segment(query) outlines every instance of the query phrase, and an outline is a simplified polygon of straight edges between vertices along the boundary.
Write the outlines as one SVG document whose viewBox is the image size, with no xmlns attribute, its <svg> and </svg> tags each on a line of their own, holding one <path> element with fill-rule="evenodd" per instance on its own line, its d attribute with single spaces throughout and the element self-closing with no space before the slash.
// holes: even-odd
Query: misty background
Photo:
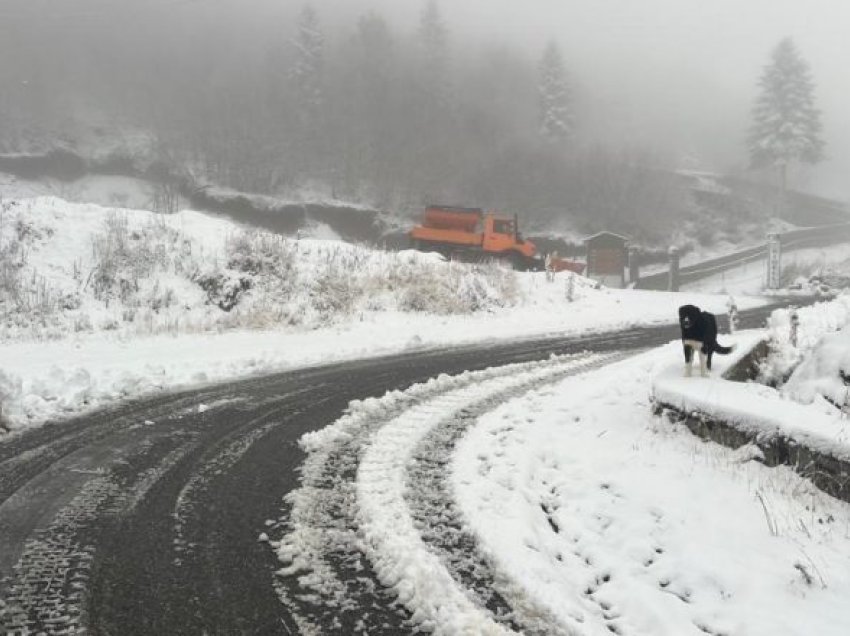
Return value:
<svg viewBox="0 0 850 636">
<path fill-rule="evenodd" d="M 748 170 L 746 139 L 759 78 L 775 44 L 790 35 L 813 72 L 826 143 L 826 162 L 792 171 L 790 187 L 844 200 L 850 199 L 850 82 L 848 78 L 850 5 L 838 0 L 747 0 L 628 0 L 558 1 L 461 0 L 437 2 L 439 33 L 428 29 L 424 0 L 313 0 L 322 59 L 317 84 L 299 83 L 305 2 L 279 0 L 0 0 L 0 151 L 39 152 L 58 147 L 109 149 L 116 160 L 165 162 L 202 180 L 248 192 L 283 195 L 317 189 L 338 199 L 399 211 L 418 210 L 427 201 L 490 207 L 523 214 L 532 228 L 583 232 L 607 227 L 653 242 L 691 210 L 675 170 L 718 171 L 770 183 L 776 175 Z M 548 43 L 557 45 L 569 85 L 571 135 L 556 145 L 540 135 L 540 62 Z"/>
</svg>

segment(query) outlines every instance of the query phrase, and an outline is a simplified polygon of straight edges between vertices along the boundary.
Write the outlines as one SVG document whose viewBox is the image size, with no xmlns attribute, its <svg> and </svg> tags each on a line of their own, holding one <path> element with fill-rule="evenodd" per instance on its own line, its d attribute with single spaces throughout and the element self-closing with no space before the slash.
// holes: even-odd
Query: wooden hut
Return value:
<svg viewBox="0 0 850 636">
<path fill-rule="evenodd" d="M 628 238 L 608 231 L 603 231 L 584 239 L 587 257 L 587 276 L 609 287 L 616 288 L 624 288 L 626 281 L 626 269 L 628 262 L 628 252 L 627 248 Z"/>
</svg>

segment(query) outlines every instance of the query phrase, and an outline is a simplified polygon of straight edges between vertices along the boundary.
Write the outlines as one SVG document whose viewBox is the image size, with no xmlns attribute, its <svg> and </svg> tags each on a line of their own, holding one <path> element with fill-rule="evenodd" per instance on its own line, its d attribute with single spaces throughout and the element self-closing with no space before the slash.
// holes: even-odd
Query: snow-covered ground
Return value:
<svg viewBox="0 0 850 636">
<path fill-rule="evenodd" d="M 157 184 L 153 181 L 139 177 L 93 173 L 71 180 L 50 178 L 27 179 L 0 171 L 0 199 L 20 199 L 42 197 L 57 197 L 70 202 L 136 209 L 150 209 L 156 196 Z M 237 198 L 249 200 L 255 209 L 272 213 L 275 209 L 285 205 L 297 205 L 306 203 L 366 210 L 372 209 L 365 205 L 335 198 L 318 184 L 308 184 L 292 195 L 285 198 L 251 194 L 216 186 L 204 186 L 204 192 L 209 199 L 221 203 Z"/>
<path fill-rule="evenodd" d="M 850 320 L 850 296 L 841 296 L 827 306 L 821 306 L 817 312 L 814 308 L 805 308 L 798 310 L 798 342 L 795 348 L 787 340 L 790 329 L 790 316 L 788 311 L 776 312 L 771 319 L 772 339 L 781 343 L 774 361 L 784 376 L 790 370 L 794 370 L 781 390 L 783 394 L 798 402 L 822 408 L 834 416 L 846 416 L 850 403 L 850 330 L 846 326 Z"/>
<path fill-rule="evenodd" d="M 850 633 L 850 551 L 850 506 L 825 496 L 789 469 L 769 469 L 754 461 L 753 449 L 730 450 L 696 439 L 687 430 L 652 415 L 652 378 L 716 406 L 730 403 L 731 388 L 717 376 L 735 359 L 718 357 L 714 378 L 681 378 L 680 344 L 672 344 L 635 356 L 582 354 L 439 378 L 401 392 L 352 404 L 342 420 L 301 440 L 308 453 L 302 488 L 291 495 L 283 535 L 270 538 L 284 564 L 279 576 L 296 578 L 305 593 L 285 600 L 296 616 L 306 602 L 314 611 L 343 612 L 358 578 L 337 580 L 321 554 L 365 554 L 377 575 L 411 611 L 414 621 L 439 634 L 501 634 L 518 625 L 528 634 L 781 635 Z M 5 256 L 0 388 L 5 424 L 15 430 L 144 393 L 353 358 L 479 342 L 609 330 L 673 321 L 684 295 L 600 288 L 577 276 L 570 299 L 567 275 L 549 284 L 543 275 L 445 263 L 431 254 L 373 252 L 328 241 L 284 241 L 190 211 L 164 217 L 49 199 L 29 199 L 3 212 L 0 241 Z M 811 354 L 829 374 L 845 367 L 816 352 L 826 333 L 847 323 L 849 303 L 841 301 L 801 311 L 801 332 L 792 366 Z M 727 296 L 687 293 L 687 301 L 724 314 Z M 770 325 L 777 342 L 787 333 L 791 314 L 779 312 Z M 31 303 L 38 325 L 15 318 L 12 303 Z M 766 386 L 742 385 L 753 392 L 732 406 L 746 411 Z M 825 410 L 789 401 L 785 402 L 814 422 Z M 737 298 L 739 310 L 763 301 L 745 295 Z M 736 334 L 742 352 L 756 335 Z M 345 516 L 324 524 L 331 510 Z"/>
<path fill-rule="evenodd" d="M 850 267 L 850 244 L 845 243 L 821 248 L 807 248 L 783 252 L 781 259 L 783 274 L 789 284 L 794 283 L 794 279 L 799 277 L 804 280 L 812 274 L 825 271 L 836 270 L 849 271 Z M 739 267 L 682 286 L 683 291 L 702 293 L 755 294 L 762 293 L 766 285 L 766 259 L 743 264 Z M 777 291 L 781 294 L 791 293 L 787 289 Z M 815 290 L 806 288 L 805 293 L 815 293 Z"/>
<path fill-rule="evenodd" d="M 301 597 L 282 596 L 295 617 L 306 621 L 317 608 L 341 597 L 350 585 L 324 559 L 355 563 L 357 550 L 363 550 L 384 585 L 391 586 L 424 629 L 440 634 L 503 634 L 517 628 L 528 634 L 754 635 L 845 634 L 850 628 L 846 597 L 850 590 L 850 506 L 824 495 L 788 468 L 766 469 L 750 447 L 733 451 L 695 438 L 687 429 L 652 415 L 649 379 L 681 367 L 679 345 L 673 344 L 626 359 L 574 356 L 439 379 L 381 398 L 353 404 L 348 414 L 332 426 L 301 439 L 310 456 L 305 464 L 303 488 L 293 493 L 284 535 L 272 541 L 284 565 L 278 575 L 297 579 Z M 705 387 L 721 380 L 688 378 L 688 384 Z M 330 509 L 346 511 L 345 518 L 324 519 Z M 723 398 L 723 386 L 714 386 L 717 399 Z M 743 346 L 752 335 L 735 336 Z"/>
<path fill-rule="evenodd" d="M 646 379 L 668 365 L 679 349 L 673 345 L 605 369 L 569 379 L 509 403 L 486 415 L 460 445 L 453 464 L 457 498 L 470 524 L 493 559 L 563 623 L 580 634 L 622 633 L 678 636 L 688 634 L 842 634 L 850 632 L 850 614 L 845 599 L 850 590 L 850 506 L 821 494 L 789 469 L 767 469 L 749 458 L 746 449 L 736 452 L 695 439 L 686 429 L 674 427 L 650 414 Z M 706 384 L 702 379 L 690 378 L 691 385 Z"/>
<path fill-rule="evenodd" d="M 673 322 L 681 295 L 595 288 L 588 280 L 576 276 L 573 303 L 567 299 L 568 277 L 562 273 L 550 284 L 542 273 L 519 274 L 496 267 L 477 267 L 443 262 L 432 254 L 374 252 L 334 241 L 288 241 L 263 233 L 247 233 L 232 222 L 189 211 L 167 216 L 70 203 L 54 198 L 23 199 L 5 210 L 0 221 L 0 246 L 5 264 L 6 303 L 0 303 L 0 389 L 6 426 L 19 428 L 153 391 L 320 363 L 429 347 L 450 346 L 482 341 L 619 329 L 630 326 Z M 724 313 L 726 297 L 694 294 L 688 299 L 713 312 Z M 739 310 L 759 304 L 760 298 L 741 298 Z"/>
<path fill-rule="evenodd" d="M 138 209 L 148 209 L 152 204 L 155 192 L 151 182 L 131 177 L 110 175 L 93 175 L 70 181 L 51 179 L 28 180 L 0 172 L 0 198 L 7 200 L 52 196 L 71 202 Z"/>
</svg>

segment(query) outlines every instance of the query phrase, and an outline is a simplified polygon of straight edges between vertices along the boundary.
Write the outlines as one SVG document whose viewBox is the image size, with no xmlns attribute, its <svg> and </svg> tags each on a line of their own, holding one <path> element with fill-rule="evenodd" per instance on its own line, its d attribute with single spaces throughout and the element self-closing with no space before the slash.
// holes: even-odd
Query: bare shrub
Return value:
<svg viewBox="0 0 850 636">
<path fill-rule="evenodd" d="M 139 229 L 130 229 L 127 215 L 113 212 L 109 214 L 104 224 L 103 232 L 92 237 L 93 266 L 85 285 L 91 287 L 94 297 L 109 305 L 110 301 L 117 300 L 126 305 L 137 306 L 152 303 L 160 308 L 170 305 L 173 300 L 171 290 L 163 290 L 165 296 L 151 295 L 145 298 L 138 297 L 141 289 L 141 280 L 150 278 L 154 272 L 176 272 L 190 269 L 185 260 L 191 260 L 191 253 L 186 253 L 180 233 L 163 222 L 153 222 Z"/>
<path fill-rule="evenodd" d="M 155 212 L 165 214 L 174 214 L 178 212 L 181 204 L 180 189 L 180 184 L 178 180 L 173 178 L 164 178 L 155 184 L 151 200 L 151 209 Z"/>
<path fill-rule="evenodd" d="M 290 242 L 281 237 L 255 231 L 238 233 L 228 237 L 225 247 L 225 267 L 194 274 L 192 278 L 205 292 L 209 303 L 217 306 L 225 312 L 230 312 L 239 306 L 246 292 L 253 290 L 259 304 L 264 306 L 263 311 L 253 308 L 227 321 L 234 326 L 241 326 L 242 319 L 253 324 L 266 324 L 272 316 L 281 316 L 281 311 L 267 308 L 282 305 L 289 297 L 297 279 L 295 250 Z"/>
<path fill-rule="evenodd" d="M 448 267 L 431 267 L 420 269 L 420 273 L 416 281 L 410 281 L 400 298 L 400 308 L 405 311 L 417 311 L 441 314 L 464 314 L 504 307 L 517 301 L 518 289 L 514 273 L 497 264 L 472 265 L 452 264 Z"/>
<path fill-rule="evenodd" d="M 227 267 L 236 271 L 250 274 L 254 276 L 266 276 L 291 284 L 296 276 L 295 261 L 295 248 L 291 242 L 279 236 L 256 232 L 240 233 L 229 237 L 226 245 L 227 255 Z"/>
<path fill-rule="evenodd" d="M 313 287 L 312 304 L 321 321 L 329 321 L 342 316 L 350 315 L 360 295 L 360 289 L 353 277 L 347 276 L 342 272 L 334 269 L 325 272 L 317 278 Z"/>
<path fill-rule="evenodd" d="M 350 315 L 362 298 L 368 285 L 368 257 L 364 251 L 347 249 L 340 246 L 335 246 L 324 251 L 321 271 L 316 277 L 310 292 L 310 296 L 313 308 L 322 322 L 327 322 L 339 317 Z"/>
<path fill-rule="evenodd" d="M 8 218 L 10 212 L 18 203 L 0 201 L 0 307 L 5 325 L 21 329 L 33 327 L 38 328 L 54 325 L 59 310 L 65 306 L 74 305 L 76 301 L 73 297 L 65 297 L 43 276 L 36 270 L 29 267 L 28 252 L 32 245 L 53 234 L 53 230 L 19 218 L 14 221 Z"/>
<path fill-rule="evenodd" d="M 198 284 L 207 294 L 208 302 L 217 306 L 225 312 L 229 312 L 237 306 L 243 293 L 252 287 L 251 278 L 238 276 L 226 271 L 217 273 L 210 273 L 199 276 L 196 280 Z"/>
<path fill-rule="evenodd" d="M 807 279 L 814 273 L 818 272 L 823 268 L 820 264 L 810 261 L 803 261 L 799 262 L 795 261 L 787 264 L 782 267 L 781 278 L 781 287 L 789 287 L 800 279 Z"/>
<path fill-rule="evenodd" d="M 15 311 L 22 295 L 22 271 L 26 263 L 26 254 L 19 236 L 11 230 L 12 223 L 7 220 L 10 212 L 16 204 L 15 202 L 0 200 L 0 304 L 3 308 L 5 314 Z"/>
</svg>

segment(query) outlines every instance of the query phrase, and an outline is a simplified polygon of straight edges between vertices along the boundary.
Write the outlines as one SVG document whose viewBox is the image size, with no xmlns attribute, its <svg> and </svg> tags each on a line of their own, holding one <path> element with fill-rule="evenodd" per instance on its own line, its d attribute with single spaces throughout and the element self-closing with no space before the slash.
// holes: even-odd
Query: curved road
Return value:
<svg viewBox="0 0 850 636">
<path fill-rule="evenodd" d="M 284 496 L 299 486 L 299 467 L 305 457 L 297 445 L 299 436 L 337 420 L 351 400 L 380 395 L 439 375 L 546 358 L 553 354 L 634 350 L 666 342 L 679 336 L 674 325 L 573 338 L 550 338 L 417 353 L 312 368 L 131 402 L 92 415 L 0 440 L 0 629 L 2 634 L 288 634 L 300 631 L 275 588 L 279 562 L 267 544 L 257 539 L 261 532 L 278 533 Z M 410 631 L 405 611 L 394 606 L 390 595 L 377 588 L 355 602 L 371 608 L 362 628 L 372 634 Z M 314 617 L 322 632 L 352 633 L 355 627 L 337 622 L 331 617 Z M 742 313 L 742 327 L 761 325 L 772 307 Z M 357 579 L 376 579 L 366 564 Z"/>
</svg>

